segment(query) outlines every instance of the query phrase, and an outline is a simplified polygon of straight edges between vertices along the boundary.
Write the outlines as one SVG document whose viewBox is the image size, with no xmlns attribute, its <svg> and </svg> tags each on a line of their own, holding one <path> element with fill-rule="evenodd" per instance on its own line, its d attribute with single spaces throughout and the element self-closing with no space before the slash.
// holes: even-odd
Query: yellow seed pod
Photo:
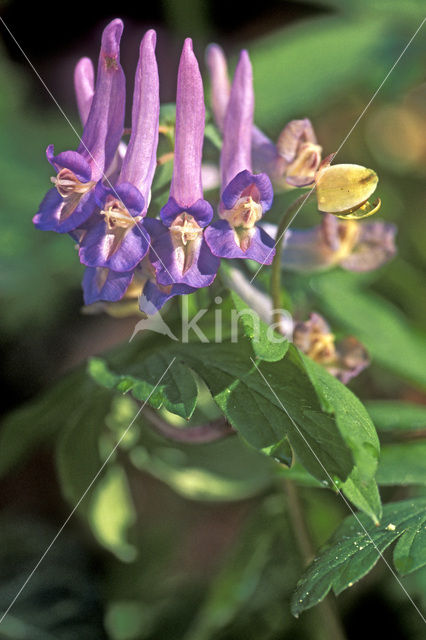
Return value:
<svg viewBox="0 0 426 640">
<path fill-rule="evenodd" d="M 376 189 L 378 181 L 378 176 L 373 170 L 354 164 L 339 164 L 320 169 L 316 176 L 316 185 L 318 208 L 322 212 L 334 214 L 343 217 L 357 218 L 371 215 L 376 211 L 371 211 L 367 208 L 361 215 L 353 215 L 357 209 L 367 205 L 368 199 Z M 375 210 L 379 209 L 375 205 Z"/>
</svg>

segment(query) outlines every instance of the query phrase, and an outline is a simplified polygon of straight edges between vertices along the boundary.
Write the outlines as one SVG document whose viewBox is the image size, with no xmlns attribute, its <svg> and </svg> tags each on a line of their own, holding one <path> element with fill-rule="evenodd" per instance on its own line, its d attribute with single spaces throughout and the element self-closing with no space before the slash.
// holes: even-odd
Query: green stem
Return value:
<svg viewBox="0 0 426 640">
<path fill-rule="evenodd" d="M 288 511 L 295 539 L 298 546 L 300 555 L 305 566 L 311 562 L 315 554 L 315 550 L 305 518 L 304 513 L 297 486 L 289 479 L 285 479 L 284 484 L 287 500 Z M 321 621 L 319 629 L 322 638 L 329 640 L 346 640 L 346 636 L 340 621 L 337 609 L 331 593 L 322 602 L 317 605 L 316 610 Z"/>
<path fill-rule="evenodd" d="M 275 255 L 272 263 L 271 280 L 271 291 L 273 311 L 273 321 L 275 327 L 279 326 L 280 318 L 279 310 L 281 307 L 281 259 L 283 247 L 283 241 L 285 233 L 300 210 L 313 194 L 313 189 L 306 193 L 304 193 L 295 200 L 286 210 L 280 222 L 277 233 L 275 248 Z"/>
</svg>

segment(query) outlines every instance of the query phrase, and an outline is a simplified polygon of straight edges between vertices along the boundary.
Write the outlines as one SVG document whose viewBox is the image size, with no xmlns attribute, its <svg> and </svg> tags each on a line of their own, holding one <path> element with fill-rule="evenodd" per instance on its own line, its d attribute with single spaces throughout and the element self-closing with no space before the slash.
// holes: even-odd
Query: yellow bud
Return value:
<svg viewBox="0 0 426 640">
<path fill-rule="evenodd" d="M 367 207 L 365 211 L 359 211 L 359 215 L 355 215 L 357 210 L 367 205 L 368 199 L 376 189 L 378 181 L 378 176 L 373 170 L 354 164 L 339 164 L 331 166 L 327 166 L 319 170 L 316 176 L 316 185 L 318 208 L 321 212 L 331 213 L 343 217 L 358 218 L 373 214 L 381 205 L 375 206 L 374 211 Z"/>
</svg>

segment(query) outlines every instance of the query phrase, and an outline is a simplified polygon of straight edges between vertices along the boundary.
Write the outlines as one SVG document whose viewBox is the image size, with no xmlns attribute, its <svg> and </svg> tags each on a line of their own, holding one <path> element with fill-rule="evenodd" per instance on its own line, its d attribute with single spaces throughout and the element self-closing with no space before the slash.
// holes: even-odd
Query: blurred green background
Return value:
<svg viewBox="0 0 426 640">
<path fill-rule="evenodd" d="M 293 639 L 317 637 L 314 612 L 308 612 L 297 622 L 289 615 L 288 600 L 302 568 L 294 554 L 285 552 L 293 543 L 271 465 L 235 441 L 194 448 L 172 446 L 145 431 L 141 421 L 127 447 L 131 464 L 123 451 L 95 489 L 88 505 L 73 521 L 0 630 L 0 638 L 111 638 L 115 640 Z M 310 117 L 326 155 L 336 150 L 422 20 L 424 7 L 421 1 L 313 0 L 309 3 L 266 0 L 249 8 L 246 2 L 165 0 L 152 4 L 104 3 L 99 7 L 76 2 L 68 9 L 49 2 L 24 7 L 18 2 L 2 3 L 2 17 L 76 128 L 80 131 L 72 89 L 72 68 L 80 56 L 89 55 L 96 60 L 101 28 L 118 12 L 124 21 L 123 63 L 130 92 L 139 41 L 147 27 L 157 28 L 162 101 L 173 101 L 179 50 L 184 36 L 192 35 L 201 64 L 207 42 L 218 41 L 234 62 L 241 46 L 249 49 L 254 69 L 257 124 L 274 139 L 290 118 Z M 75 135 L 8 34 L 2 26 L 0 69 L 0 212 L 2 223 L 0 257 L 2 413 L 7 414 L 33 398 L 86 358 L 128 339 L 135 320 L 83 315 L 80 282 L 83 272 L 70 238 L 35 230 L 30 222 L 49 184 L 50 170 L 43 153 L 52 141 L 57 149 L 76 148 Z M 351 333 L 364 342 L 372 355 L 373 365 L 350 385 L 363 400 L 397 399 L 426 404 L 425 334 L 426 302 L 426 218 L 424 211 L 426 81 L 425 29 L 421 30 L 342 149 L 337 161 L 358 163 L 375 169 L 380 176 L 381 218 L 398 225 L 398 256 L 379 271 L 360 276 L 336 270 L 323 275 L 285 277 L 296 309 L 322 311 L 338 335 Z M 67 501 L 85 477 L 67 482 L 66 438 L 55 460 L 49 439 L 72 410 L 57 390 L 56 409 L 37 404 L 38 420 L 27 408 L 6 421 L 0 439 L 1 501 L 0 564 L 3 585 L 0 608 L 5 608 L 69 512 Z M 339 598 L 339 606 L 349 638 L 376 637 L 376 624 L 366 619 L 374 615 L 395 638 L 422 638 L 423 629 L 410 605 L 384 566 L 379 566 L 367 579 Z M 345 505 L 320 490 L 308 490 L 304 496 L 317 544 L 322 543 L 346 513 Z M 115 400 L 104 414 L 109 432 L 103 435 L 105 451 L 136 410 L 132 400 Z M 426 574 L 419 573 L 405 582 L 416 598 L 425 597 Z M 298 226 L 316 224 L 315 213 L 301 213 Z M 401 495 L 390 486 L 383 491 L 384 499 L 398 499 Z M 75 460 L 86 451 L 84 438 L 74 452 Z M 57 22 L 42 21 L 44 12 Z"/>
</svg>

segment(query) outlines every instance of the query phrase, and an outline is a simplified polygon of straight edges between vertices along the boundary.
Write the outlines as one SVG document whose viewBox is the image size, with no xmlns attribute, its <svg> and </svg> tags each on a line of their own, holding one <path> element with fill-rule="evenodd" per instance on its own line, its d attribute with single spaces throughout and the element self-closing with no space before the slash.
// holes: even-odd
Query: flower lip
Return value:
<svg viewBox="0 0 426 640">
<path fill-rule="evenodd" d="M 197 223 L 193 216 L 185 212 L 183 212 L 177 216 L 170 227 L 170 231 L 175 242 L 184 246 L 193 241 L 199 238 L 203 231 L 202 227 Z"/>
<path fill-rule="evenodd" d="M 124 205 L 122 201 L 112 196 L 108 196 L 105 205 L 104 209 L 100 210 L 100 214 L 104 216 L 108 229 L 112 230 L 116 228 L 121 228 L 126 229 L 132 227 L 143 219 L 142 215 L 136 216 L 132 216 Z"/>
<path fill-rule="evenodd" d="M 118 273 L 106 268 L 94 268 L 88 267 L 85 271 L 82 284 L 84 296 L 84 301 L 86 305 L 92 304 L 101 300 L 106 301 L 116 302 L 122 298 L 125 294 L 134 277 L 134 272 Z"/>
<path fill-rule="evenodd" d="M 146 214 L 145 207 L 145 201 L 139 190 L 132 184 L 124 182 L 112 189 L 106 187 L 101 183 L 97 183 L 95 191 L 95 196 L 97 204 L 101 211 L 117 210 L 118 215 L 116 220 L 120 219 L 124 222 L 122 215 L 127 216 L 131 221 L 132 217 L 136 222 L 143 219 Z"/>
<path fill-rule="evenodd" d="M 203 240 L 203 230 L 198 224 L 192 216 L 185 212 L 177 216 L 170 228 L 171 240 L 182 275 L 188 271 L 197 259 L 201 244 Z"/>
<path fill-rule="evenodd" d="M 50 177 L 51 181 L 55 186 L 59 194 L 65 199 L 69 198 L 74 195 L 82 195 L 93 188 L 96 184 L 92 181 L 86 182 L 81 182 L 73 172 L 67 168 L 63 168 L 57 175 L 56 177 Z"/>
<path fill-rule="evenodd" d="M 92 170 L 89 163 L 87 161 L 79 152 L 73 151 L 68 151 L 62 152 L 56 155 L 54 153 L 54 145 L 49 145 L 46 150 L 46 155 L 49 162 L 59 174 L 64 169 L 66 169 L 73 174 L 77 180 L 83 183 L 86 183 L 90 181 L 92 177 Z"/>
<path fill-rule="evenodd" d="M 240 198 L 239 199 L 231 210 L 224 210 L 220 212 L 220 217 L 228 221 L 230 225 L 236 228 L 246 229 L 250 229 L 261 219 L 263 211 L 261 205 L 253 199 L 252 195 L 248 195 Z"/>
<path fill-rule="evenodd" d="M 176 217 L 183 213 L 185 213 L 193 217 L 200 227 L 206 227 L 211 221 L 213 217 L 213 209 L 209 202 L 201 198 L 188 207 L 181 206 L 173 197 L 170 197 L 168 201 L 161 211 L 160 216 L 163 223 L 166 227 L 171 227 Z"/>
<path fill-rule="evenodd" d="M 223 208 L 228 210 L 233 209 L 238 200 L 242 197 L 251 195 L 252 199 L 260 205 L 263 213 L 269 210 L 273 201 L 273 191 L 272 184 L 266 173 L 254 174 L 247 170 L 243 170 L 234 177 L 225 188 L 222 194 L 222 199 Z"/>
</svg>

